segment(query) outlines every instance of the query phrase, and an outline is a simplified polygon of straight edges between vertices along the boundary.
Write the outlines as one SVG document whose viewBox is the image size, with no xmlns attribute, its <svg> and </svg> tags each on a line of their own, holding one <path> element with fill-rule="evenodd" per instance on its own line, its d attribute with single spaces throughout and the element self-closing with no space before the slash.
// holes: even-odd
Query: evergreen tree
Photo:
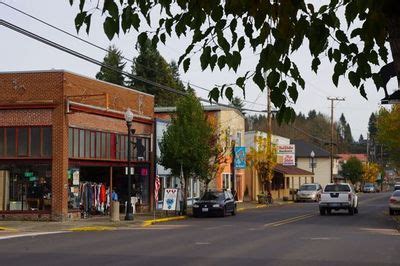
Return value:
<svg viewBox="0 0 400 266">
<path fill-rule="evenodd" d="M 358 141 L 361 145 L 364 141 L 364 138 L 362 134 L 361 133 Z"/>
<path fill-rule="evenodd" d="M 124 76 L 120 73 L 124 69 L 126 62 L 122 63 L 123 59 L 122 52 L 119 50 L 114 46 L 109 46 L 108 51 L 106 55 L 103 60 L 103 63 L 107 65 L 111 66 L 119 70 L 119 72 L 110 69 L 102 66 L 96 76 L 97 79 L 112 83 L 119 85 L 124 86 L 125 84 Z"/>
<path fill-rule="evenodd" d="M 244 104 L 243 100 L 241 98 L 237 97 L 233 97 L 231 103 L 233 106 L 234 107 L 238 109 L 242 114 L 245 114 L 245 112 L 243 112 Z"/>
<path fill-rule="evenodd" d="M 177 65 L 173 62 L 169 65 L 161 55 L 157 49 L 149 41 L 140 46 L 139 47 L 139 55 L 133 59 L 132 72 L 135 75 L 142 77 L 146 79 L 166 86 L 180 91 L 185 92 L 184 86 L 179 77 L 179 73 Z M 175 93 L 164 90 L 147 83 L 132 79 L 129 81 L 129 86 L 135 89 L 151 94 L 155 96 L 155 106 L 175 106 L 177 101 L 181 96 Z"/>
</svg>

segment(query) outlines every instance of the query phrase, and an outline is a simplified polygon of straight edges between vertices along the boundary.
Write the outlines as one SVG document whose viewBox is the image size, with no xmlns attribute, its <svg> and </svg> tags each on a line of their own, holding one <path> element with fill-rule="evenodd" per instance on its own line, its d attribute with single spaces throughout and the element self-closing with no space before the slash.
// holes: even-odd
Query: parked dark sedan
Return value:
<svg viewBox="0 0 400 266">
<path fill-rule="evenodd" d="M 193 215 L 194 217 L 214 215 L 222 216 L 226 216 L 227 213 L 231 213 L 232 215 L 236 215 L 236 203 L 232 194 L 230 191 L 209 191 L 205 192 L 201 199 L 193 204 Z"/>
</svg>

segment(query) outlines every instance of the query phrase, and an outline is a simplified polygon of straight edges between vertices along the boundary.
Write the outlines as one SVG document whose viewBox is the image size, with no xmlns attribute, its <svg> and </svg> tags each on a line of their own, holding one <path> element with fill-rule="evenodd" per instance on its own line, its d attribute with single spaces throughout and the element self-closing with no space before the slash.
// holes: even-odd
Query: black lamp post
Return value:
<svg viewBox="0 0 400 266">
<path fill-rule="evenodd" d="M 314 183 L 314 160 L 315 154 L 313 150 L 312 150 L 310 154 L 311 160 L 311 166 L 313 175 L 312 178 L 312 183 Z"/>
<path fill-rule="evenodd" d="M 126 213 L 125 220 L 133 220 L 133 213 L 131 201 L 131 186 L 132 188 L 131 179 L 131 165 L 130 167 L 131 161 L 131 129 L 133 117 L 133 114 L 130 108 L 127 108 L 127 109 L 124 115 L 128 130 L 128 141 L 127 160 L 127 164 L 128 172 L 127 170 L 128 180 L 128 195 L 127 208 Z"/>
</svg>

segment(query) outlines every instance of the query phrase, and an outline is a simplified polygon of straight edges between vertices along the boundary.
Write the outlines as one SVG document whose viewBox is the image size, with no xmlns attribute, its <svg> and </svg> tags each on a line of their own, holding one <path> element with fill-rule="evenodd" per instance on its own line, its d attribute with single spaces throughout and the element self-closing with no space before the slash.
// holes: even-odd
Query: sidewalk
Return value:
<svg viewBox="0 0 400 266">
<path fill-rule="evenodd" d="M 188 216 L 179 216 L 175 213 L 166 215 L 166 212 L 157 210 L 155 220 L 154 217 L 154 213 L 147 213 L 135 214 L 133 221 L 124 221 L 124 215 L 120 215 L 120 221 L 116 222 L 112 222 L 109 216 L 94 216 L 87 219 L 83 219 L 74 221 L 60 222 L 30 221 L 0 221 L 0 236 L 14 234 L 40 232 L 80 231 L 101 231 L 121 229 L 128 229 L 139 228 L 144 226 L 148 226 L 155 223 L 166 222 L 173 220 L 184 219 L 191 215 L 191 208 L 188 209 Z M 276 201 L 270 205 L 260 204 L 253 202 L 237 202 L 237 211 L 240 212 L 251 209 L 264 208 L 289 204 L 292 203 L 289 201 Z"/>
</svg>

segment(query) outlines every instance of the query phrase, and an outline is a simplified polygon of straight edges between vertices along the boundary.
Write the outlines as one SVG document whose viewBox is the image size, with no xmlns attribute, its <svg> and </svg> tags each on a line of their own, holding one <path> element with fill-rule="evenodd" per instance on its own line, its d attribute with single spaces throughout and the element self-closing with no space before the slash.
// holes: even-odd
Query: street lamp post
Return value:
<svg viewBox="0 0 400 266">
<path fill-rule="evenodd" d="M 315 154 L 313 150 L 312 150 L 310 154 L 311 160 L 311 166 L 313 175 L 312 178 L 312 183 L 314 183 L 314 160 Z"/>
<path fill-rule="evenodd" d="M 127 208 L 126 213 L 125 220 L 133 220 L 133 212 L 131 204 L 131 186 L 132 188 L 131 179 L 131 165 L 130 167 L 131 161 L 131 125 L 132 127 L 133 114 L 130 108 L 127 108 L 127 109 L 124 115 L 128 130 L 128 143 L 127 160 L 127 164 L 128 172 L 127 170 L 128 180 L 128 195 Z"/>
</svg>

